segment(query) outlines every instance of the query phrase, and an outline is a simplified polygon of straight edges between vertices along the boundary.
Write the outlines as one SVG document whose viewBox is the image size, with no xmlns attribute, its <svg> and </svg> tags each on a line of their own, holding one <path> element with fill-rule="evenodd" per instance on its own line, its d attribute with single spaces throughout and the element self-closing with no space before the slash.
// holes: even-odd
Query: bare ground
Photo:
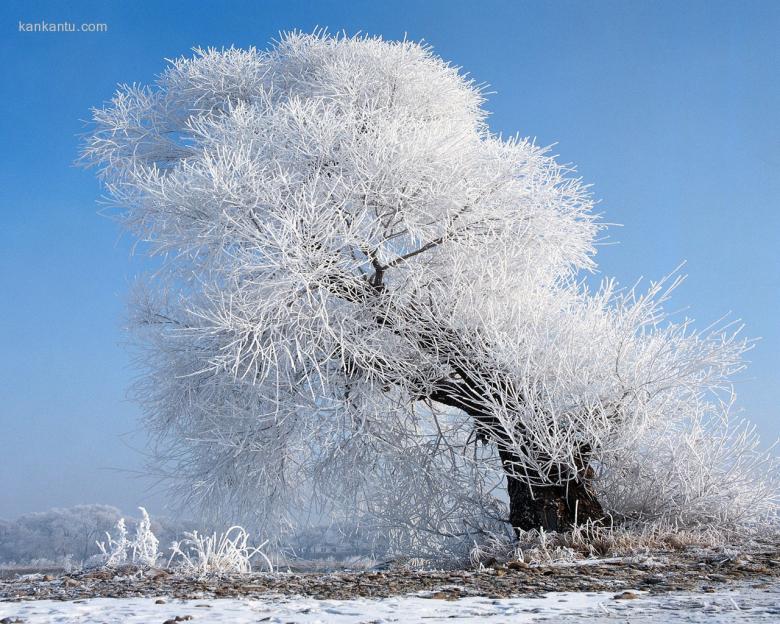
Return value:
<svg viewBox="0 0 780 624">
<path fill-rule="evenodd" d="M 218 574 L 195 577 L 172 573 L 166 570 L 125 566 L 114 569 L 100 569 L 67 574 L 35 574 L 0 580 L 0 601 L 53 600 L 79 600 L 102 597 L 115 598 L 163 596 L 171 599 L 260 598 L 268 596 L 302 596 L 319 599 L 381 598 L 423 592 L 434 598 L 450 600 L 466 597 L 504 598 L 539 595 L 549 592 L 628 592 L 624 599 L 630 600 L 633 590 L 648 595 L 682 592 L 716 593 L 735 585 L 759 589 L 776 585 L 780 576 L 780 549 L 775 546 L 737 554 L 727 549 L 703 549 L 673 550 L 612 559 L 529 565 L 518 562 L 494 565 L 478 570 L 415 570 L 402 567 L 354 572 Z"/>
</svg>

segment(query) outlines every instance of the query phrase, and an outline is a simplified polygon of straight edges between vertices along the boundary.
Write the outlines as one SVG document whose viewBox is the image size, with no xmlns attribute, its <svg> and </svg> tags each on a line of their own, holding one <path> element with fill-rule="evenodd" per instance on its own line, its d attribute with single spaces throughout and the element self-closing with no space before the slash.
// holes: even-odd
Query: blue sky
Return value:
<svg viewBox="0 0 780 624">
<path fill-rule="evenodd" d="M 780 263 L 776 257 L 780 233 L 780 45 L 780 2 L 651 1 L 530 2 L 526 1 L 306 2 L 300 0 L 241 2 L 44 2 L 7 0 L 0 5 L 3 101 L 0 122 L 0 298 L 0 518 L 49 507 L 91 502 L 112 503 L 128 511 L 141 503 L 161 512 L 165 502 L 151 480 L 138 477 L 143 461 L 138 409 L 124 398 L 134 373 L 121 341 L 125 291 L 144 262 L 131 258 L 129 242 L 111 221 L 97 215 L 100 190 L 92 174 L 72 165 L 90 108 L 109 98 L 118 82 L 150 82 L 169 58 L 185 54 L 194 46 L 265 46 L 280 30 L 325 28 L 428 40 L 441 55 L 490 85 L 493 130 L 536 137 L 541 144 L 553 144 L 562 161 L 573 162 L 592 187 L 607 221 L 624 225 L 610 230 L 610 243 L 599 252 L 600 271 L 630 285 L 637 277 L 660 278 L 686 259 L 689 278 L 677 294 L 675 303 L 706 325 L 730 310 L 745 321 L 748 335 L 763 337 L 737 387 L 741 406 L 768 440 L 778 436 L 776 388 L 780 387 Z M 106 23 L 106 33 L 19 33 L 18 22 Z"/>
</svg>

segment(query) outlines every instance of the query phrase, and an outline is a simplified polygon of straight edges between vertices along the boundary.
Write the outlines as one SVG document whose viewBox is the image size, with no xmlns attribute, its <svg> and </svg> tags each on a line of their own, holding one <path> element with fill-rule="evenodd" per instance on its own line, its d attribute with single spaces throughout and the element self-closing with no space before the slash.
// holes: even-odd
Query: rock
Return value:
<svg viewBox="0 0 780 624">
<path fill-rule="evenodd" d="M 90 572 L 84 576 L 84 578 L 91 579 L 108 580 L 112 579 L 115 575 L 115 570 L 106 568 L 108 569 L 101 569 Z"/>
<path fill-rule="evenodd" d="M 441 591 L 438 591 L 433 593 L 428 597 L 432 599 L 444 600 L 448 600 L 450 601 L 455 600 L 459 597 L 453 593 Z"/>
<path fill-rule="evenodd" d="M 160 599 L 155 600 L 155 604 L 166 604 L 166 602 L 165 600 L 160 598 Z"/>
<path fill-rule="evenodd" d="M 507 564 L 507 568 L 511 570 L 524 570 L 530 567 L 529 565 L 523 561 L 511 561 Z"/>
<path fill-rule="evenodd" d="M 617 600 L 629 600 L 638 599 L 639 595 L 634 592 L 630 591 L 625 591 L 615 595 L 612 597 Z"/>
</svg>

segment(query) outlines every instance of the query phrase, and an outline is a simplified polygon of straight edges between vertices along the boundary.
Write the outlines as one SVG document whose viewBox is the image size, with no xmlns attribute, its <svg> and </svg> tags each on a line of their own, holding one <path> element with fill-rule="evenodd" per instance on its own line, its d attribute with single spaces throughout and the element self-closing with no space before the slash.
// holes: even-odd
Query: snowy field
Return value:
<svg viewBox="0 0 780 624">
<path fill-rule="evenodd" d="M 746 622 L 780 622 L 780 584 L 760 589 L 742 588 L 710 594 L 679 593 L 662 596 L 638 595 L 637 599 L 619 600 L 611 593 L 589 593 L 555 592 L 540 598 L 527 597 L 507 599 L 467 598 L 451 601 L 415 596 L 402 596 L 384 599 L 318 600 L 305 598 L 253 600 L 230 599 L 175 601 L 157 605 L 154 598 L 103 598 L 66 602 L 46 600 L 17 603 L 0 603 L 0 620 L 8 617 L 12 623 L 17 618 L 25 624 L 72 622 L 87 624 L 148 624 L 181 621 L 240 624 L 261 622 L 299 624 L 376 624 L 388 622 L 425 623 L 440 621 L 469 623 L 576 622 L 624 622 L 638 623 L 665 622 L 707 623 Z"/>
</svg>

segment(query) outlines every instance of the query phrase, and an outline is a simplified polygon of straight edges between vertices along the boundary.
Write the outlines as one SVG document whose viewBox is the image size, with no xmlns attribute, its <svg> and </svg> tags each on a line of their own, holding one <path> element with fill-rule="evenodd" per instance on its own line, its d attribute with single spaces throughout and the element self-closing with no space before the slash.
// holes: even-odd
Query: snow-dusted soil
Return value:
<svg viewBox="0 0 780 624">
<path fill-rule="evenodd" d="M 172 600 L 159 605 L 154 598 L 96 598 L 74 601 L 43 600 L 13 603 L 0 603 L 0 619 L 12 622 L 17 618 L 25 624 L 61 623 L 104 624 L 160 624 L 192 620 L 192 624 L 200 622 L 212 624 L 284 623 L 363 624 L 393 622 L 425 624 L 438 621 L 466 623 L 581 622 L 684 623 L 780 622 L 780 584 L 771 584 L 760 588 L 743 586 L 712 593 L 676 593 L 653 596 L 639 593 L 632 599 L 619 599 L 615 594 L 603 592 L 552 592 L 536 598 L 530 597 L 495 599 L 475 597 L 447 600 L 431 598 L 436 594 L 391 597 L 383 599 L 323 600 L 308 598 L 271 597 L 264 599 L 242 599 Z"/>
</svg>

